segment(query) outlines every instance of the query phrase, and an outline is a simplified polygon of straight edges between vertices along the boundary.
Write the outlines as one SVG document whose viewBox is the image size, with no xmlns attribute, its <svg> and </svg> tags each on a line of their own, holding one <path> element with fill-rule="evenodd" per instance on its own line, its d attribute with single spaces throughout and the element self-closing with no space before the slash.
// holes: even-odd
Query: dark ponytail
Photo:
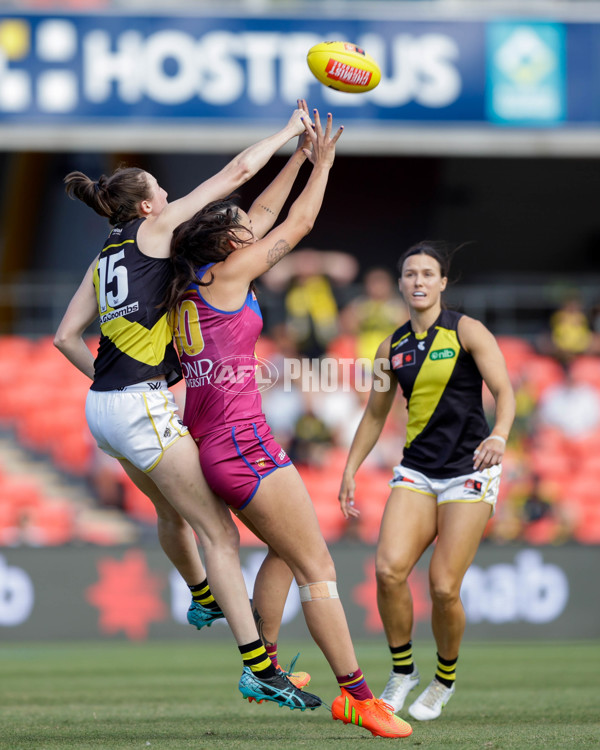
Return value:
<svg viewBox="0 0 600 750">
<path fill-rule="evenodd" d="M 174 231 L 171 242 L 171 257 L 174 267 L 174 277 L 167 294 L 165 306 L 170 310 L 179 303 L 189 285 L 193 283 L 205 286 L 212 284 L 212 278 L 204 283 L 197 278 L 197 269 L 207 264 L 223 261 L 233 250 L 230 240 L 239 245 L 253 240 L 252 232 L 240 224 L 237 205 L 230 200 L 219 200 L 208 204 L 191 218 L 177 227 Z"/>
<path fill-rule="evenodd" d="M 143 200 L 149 200 L 152 195 L 144 169 L 133 167 L 120 167 L 109 177 L 103 175 L 95 182 L 81 172 L 75 171 L 68 174 L 64 179 L 66 193 L 71 198 L 78 198 L 100 215 L 107 218 L 111 225 L 125 222 L 140 216 L 139 205 Z"/>
</svg>

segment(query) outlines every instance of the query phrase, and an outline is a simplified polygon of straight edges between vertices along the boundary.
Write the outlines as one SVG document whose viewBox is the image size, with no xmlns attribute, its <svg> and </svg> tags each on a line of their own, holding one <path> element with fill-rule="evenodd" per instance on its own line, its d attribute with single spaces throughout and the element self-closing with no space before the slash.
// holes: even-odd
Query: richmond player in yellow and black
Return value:
<svg viewBox="0 0 600 750">
<path fill-rule="evenodd" d="M 375 377 L 370 397 L 350 449 L 338 498 L 345 517 L 360 515 L 354 499 L 356 471 L 377 442 L 399 385 L 407 402 L 408 420 L 403 456 L 390 483 L 391 491 L 382 520 L 376 558 L 378 606 L 392 658 L 392 671 L 381 697 L 399 712 L 409 692 L 421 681 L 412 657 L 413 606 L 407 578 L 429 545 L 437 538 L 429 569 L 433 632 L 437 648 L 437 668 L 433 680 L 407 711 L 418 720 L 436 719 L 455 691 L 456 665 L 465 625 L 465 615 L 459 592 L 466 571 L 473 560 L 497 498 L 503 454 L 515 414 L 514 395 L 503 357 L 494 336 L 477 320 L 442 308 L 441 296 L 448 281 L 448 257 L 439 243 L 422 242 L 406 251 L 399 261 L 399 286 L 410 313 L 410 320 L 382 342 L 376 355 L 384 364 L 381 378 Z M 495 425 L 490 433 L 482 407 L 482 382 L 486 383 L 496 401 Z"/>
<path fill-rule="evenodd" d="M 168 387 L 182 379 L 181 367 L 172 340 L 172 330 L 166 309 L 156 304 L 173 277 L 170 258 L 151 257 L 141 252 L 137 240 L 138 231 L 146 218 L 138 218 L 112 228 L 93 272 L 101 331 L 100 344 L 94 366 L 94 380 L 90 389 L 97 391 L 106 391 L 157 378 L 164 377 Z"/>
</svg>

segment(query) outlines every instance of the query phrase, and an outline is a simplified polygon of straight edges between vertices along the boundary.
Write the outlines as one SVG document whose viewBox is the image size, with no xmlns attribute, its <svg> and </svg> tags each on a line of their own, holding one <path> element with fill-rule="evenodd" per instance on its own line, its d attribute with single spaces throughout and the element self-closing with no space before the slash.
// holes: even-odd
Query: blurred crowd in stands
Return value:
<svg viewBox="0 0 600 750">
<path fill-rule="evenodd" d="M 262 278 L 258 291 L 265 321 L 257 356 L 270 364 L 270 378 L 262 393 L 265 411 L 276 438 L 295 461 L 311 494 L 327 540 L 375 544 L 392 468 L 401 459 L 407 413 L 402 396 L 397 397 L 381 438 L 357 476 L 356 502 L 362 518 L 346 522 L 339 509 L 337 494 L 347 451 L 369 394 L 372 362 L 378 344 L 408 318 L 394 274 L 384 268 L 370 268 L 362 275 L 355 258 L 343 252 L 302 249 L 284 259 Z M 499 504 L 485 536 L 490 543 L 560 544 L 570 542 L 600 545 L 600 507 L 596 487 L 600 471 L 600 308 L 585 310 L 575 292 L 567 296 L 535 340 L 506 336 L 498 337 L 517 396 L 517 418 L 507 447 Z M 0 337 L 0 379 L 4 387 L 0 410 L 0 436 L 50 465 L 75 489 L 72 498 L 26 467 L 20 475 L 0 451 L 0 545 L 37 545 L 71 543 L 116 544 L 155 538 L 153 506 L 129 481 L 116 462 L 94 448 L 85 422 L 84 403 L 89 382 L 54 349 L 50 336 L 33 341 L 19 336 Z M 255 537 L 240 526 L 242 544 L 257 544 Z M 185 386 L 175 386 L 175 395 L 183 404 Z M 484 403 L 489 410 L 494 402 L 484 390 Z M 98 343 L 93 336 L 88 344 L 93 351 Z M 77 491 L 88 500 L 77 500 Z"/>
</svg>

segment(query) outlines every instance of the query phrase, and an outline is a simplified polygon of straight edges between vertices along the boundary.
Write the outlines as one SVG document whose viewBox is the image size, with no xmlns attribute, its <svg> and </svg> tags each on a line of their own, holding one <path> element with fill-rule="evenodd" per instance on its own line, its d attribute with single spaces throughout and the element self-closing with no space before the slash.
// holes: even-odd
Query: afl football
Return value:
<svg viewBox="0 0 600 750">
<path fill-rule="evenodd" d="M 309 68 L 315 77 L 324 85 L 343 92 L 352 93 L 362 93 L 372 90 L 379 84 L 381 77 L 381 72 L 376 61 L 361 48 L 354 44 L 341 41 L 329 41 L 319 43 L 311 48 L 307 55 L 307 61 Z"/>
</svg>

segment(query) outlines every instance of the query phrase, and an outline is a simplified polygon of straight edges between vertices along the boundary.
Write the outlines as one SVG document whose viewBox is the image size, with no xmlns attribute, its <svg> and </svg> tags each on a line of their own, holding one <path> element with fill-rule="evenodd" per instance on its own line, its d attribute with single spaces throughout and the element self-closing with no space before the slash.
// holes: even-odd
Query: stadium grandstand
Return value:
<svg viewBox="0 0 600 750">
<path fill-rule="evenodd" d="M 398 397 L 382 440 L 358 474 L 357 503 L 363 503 L 361 518 L 345 522 L 336 500 L 346 453 L 365 402 L 371 334 L 383 338 L 401 322 L 402 302 L 396 286 L 396 262 L 402 251 L 420 239 L 442 239 L 457 247 L 446 303 L 484 322 L 499 339 L 517 396 L 518 415 L 508 446 L 499 502 L 481 550 L 495 562 L 529 548 L 545 551 L 570 574 L 579 569 L 568 553 L 597 555 L 600 543 L 600 506 L 596 488 L 600 469 L 600 221 L 596 204 L 600 189 L 600 3 L 590 0 L 293 0 L 162 2 L 155 0 L 25 0 L 0 2 L 0 555 L 27 567 L 26 554 L 51 549 L 157 548 L 154 507 L 112 460 L 97 450 L 85 422 L 84 405 L 89 382 L 56 351 L 51 339 L 73 293 L 106 233 L 106 222 L 65 195 L 62 179 L 72 169 L 99 176 L 122 164 L 146 168 L 175 199 L 223 166 L 236 152 L 284 124 L 299 96 L 345 125 L 320 217 L 301 252 L 307 260 L 257 284 L 265 325 L 257 355 L 279 373 L 262 395 L 277 438 L 294 458 L 313 499 L 325 537 L 332 547 L 374 550 L 392 466 L 399 461 L 405 428 L 405 405 Z M 374 91 L 356 97 L 322 88 L 304 64 L 308 47 L 334 35 L 360 44 L 381 63 L 382 82 Z M 287 360 L 321 364 L 309 390 L 283 381 Z M 239 194 L 241 204 L 277 173 L 287 156 L 282 152 Z M 243 547 L 263 549 L 257 539 L 239 523 Z M 374 270 L 384 279 L 385 295 L 368 287 Z M 87 334 L 90 350 L 97 348 L 99 329 L 93 325 Z M 175 394 L 182 404 L 186 390 L 178 385 Z"/>
</svg>

